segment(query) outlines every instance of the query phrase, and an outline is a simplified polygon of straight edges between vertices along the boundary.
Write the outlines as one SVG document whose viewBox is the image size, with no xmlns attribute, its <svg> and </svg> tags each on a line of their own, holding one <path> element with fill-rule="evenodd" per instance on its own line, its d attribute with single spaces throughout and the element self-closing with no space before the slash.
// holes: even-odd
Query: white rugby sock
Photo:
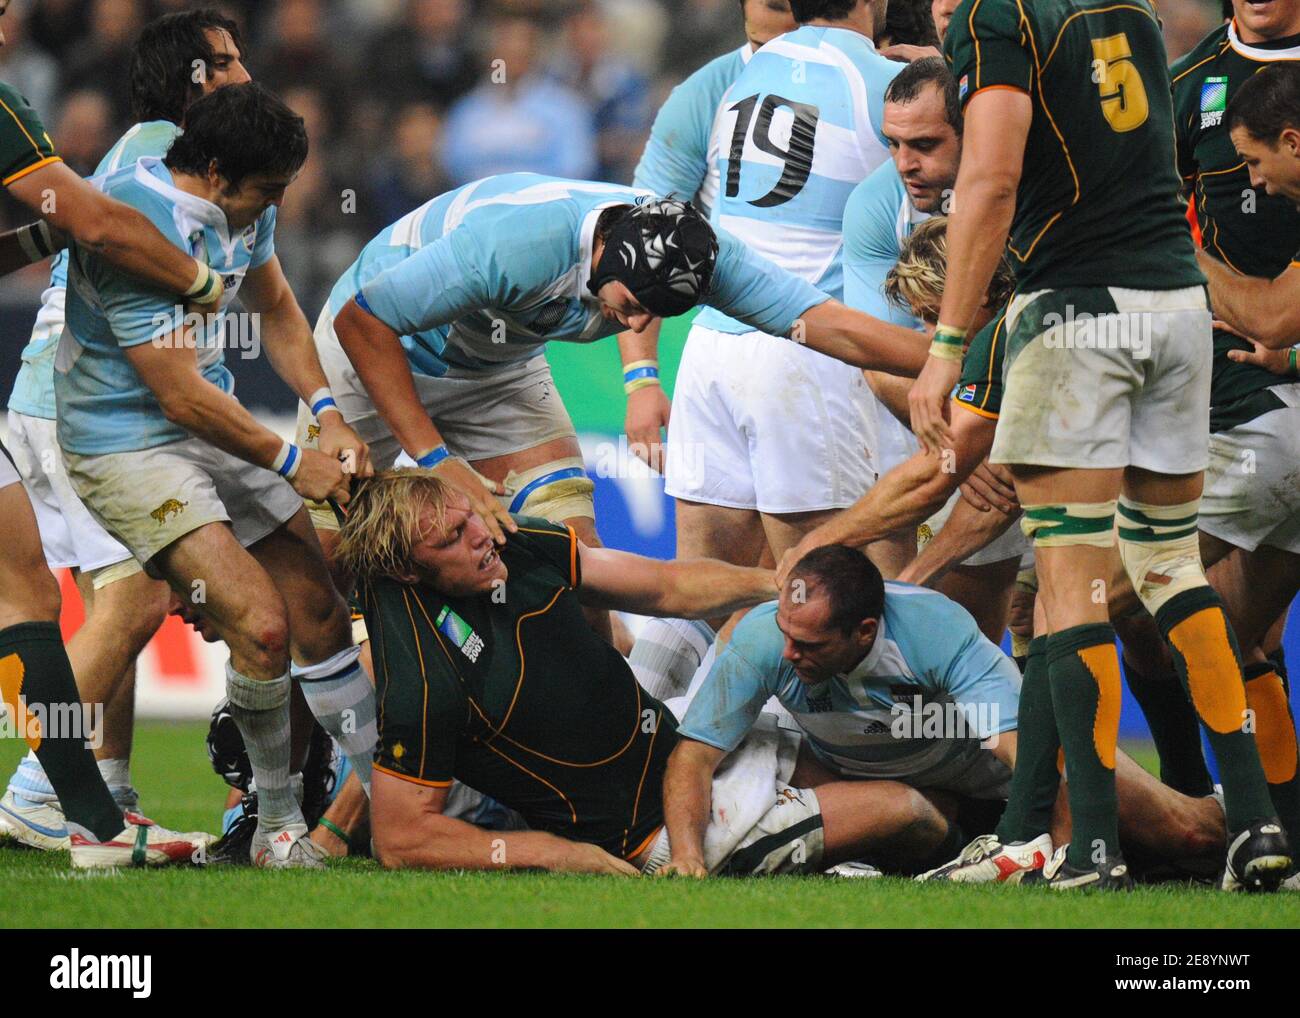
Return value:
<svg viewBox="0 0 1300 1018">
<path fill-rule="evenodd" d="M 643 625 L 627 661 L 642 688 L 656 698 L 662 700 L 685 694 L 694 675 L 715 637 L 712 628 L 702 620 L 667 619 L 651 618 Z"/>
<path fill-rule="evenodd" d="M 31 803 L 57 803 L 58 798 L 42 766 L 34 753 L 29 750 L 9 780 L 8 789 L 15 797 Z"/>
<path fill-rule="evenodd" d="M 243 737 L 257 787 L 259 824 L 268 830 L 276 830 L 304 820 L 290 782 L 290 716 L 289 709 L 290 677 L 288 672 L 268 682 L 256 681 L 236 671 L 228 660 L 226 667 L 228 700 L 231 714 Z"/>
<path fill-rule="evenodd" d="M 99 771 L 115 802 L 124 809 L 136 811 L 138 807 L 138 794 L 131 783 L 129 758 L 111 758 L 97 761 Z"/>
<path fill-rule="evenodd" d="M 373 756 L 377 741 L 377 728 L 374 689 L 369 677 L 359 663 L 360 647 L 352 646 L 317 664 L 306 666 L 292 665 L 291 674 L 298 680 L 305 699 L 316 719 L 343 750 L 362 784 L 368 797 L 370 792 Z"/>
</svg>

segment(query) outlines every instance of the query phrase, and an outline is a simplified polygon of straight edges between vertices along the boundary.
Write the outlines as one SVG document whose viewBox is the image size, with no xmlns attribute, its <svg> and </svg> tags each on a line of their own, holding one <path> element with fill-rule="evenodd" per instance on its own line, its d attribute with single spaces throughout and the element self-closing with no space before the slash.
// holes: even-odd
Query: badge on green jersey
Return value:
<svg viewBox="0 0 1300 1018">
<path fill-rule="evenodd" d="M 1227 102 L 1228 79 L 1225 75 L 1218 77 L 1207 77 L 1202 84 L 1200 108 L 1201 114 L 1201 128 L 1216 127 L 1221 123 Z"/>
<path fill-rule="evenodd" d="M 435 625 L 439 632 L 460 649 L 471 662 L 476 662 L 484 646 L 484 640 L 473 631 L 472 627 L 447 606 L 443 606 L 437 618 Z"/>
</svg>

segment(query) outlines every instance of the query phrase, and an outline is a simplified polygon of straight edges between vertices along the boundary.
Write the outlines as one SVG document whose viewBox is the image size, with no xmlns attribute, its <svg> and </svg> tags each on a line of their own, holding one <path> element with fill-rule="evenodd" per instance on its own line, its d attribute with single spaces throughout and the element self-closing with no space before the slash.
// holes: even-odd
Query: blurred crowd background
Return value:
<svg viewBox="0 0 1300 1018">
<path fill-rule="evenodd" d="M 242 26 L 245 64 L 256 78 L 279 93 L 308 123 L 312 155 L 285 199 L 276 233 L 280 256 L 305 312 L 313 319 L 336 278 L 377 230 L 448 187 L 497 172 L 532 170 L 566 176 L 629 182 L 657 109 L 672 87 L 708 60 L 743 43 L 740 0 L 231 0 L 215 2 Z M 2 23 L 7 42 L 0 52 L 0 78 L 19 89 L 42 116 L 64 159 L 86 175 L 131 122 L 127 71 L 131 43 L 143 23 L 160 14 L 201 5 L 180 0 L 13 0 Z M 1160 5 L 1171 60 L 1190 49 L 1220 18 L 1220 0 L 1162 0 Z M 36 267 L 0 283 L 0 305 L 31 304 L 44 285 L 45 271 Z M 31 218 L 11 203 L 0 208 L 0 227 L 10 228 Z M 894 4 L 929 10 L 929 0 L 893 0 Z"/>
</svg>

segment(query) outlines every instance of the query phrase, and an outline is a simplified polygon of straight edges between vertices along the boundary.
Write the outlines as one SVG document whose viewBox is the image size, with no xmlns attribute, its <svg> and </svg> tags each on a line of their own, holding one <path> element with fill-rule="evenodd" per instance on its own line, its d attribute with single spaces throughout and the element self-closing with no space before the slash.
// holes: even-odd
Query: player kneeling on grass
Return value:
<svg viewBox="0 0 1300 1018">
<path fill-rule="evenodd" d="M 238 292 L 247 310 L 260 317 L 261 337 L 274 366 L 297 393 L 320 408 L 322 452 L 297 449 L 260 424 L 231 395 L 233 380 L 223 361 L 224 309 L 195 331 L 169 294 L 134 283 L 80 244 L 71 249 L 66 322 L 56 357 L 57 432 L 72 486 L 96 519 L 148 569 L 190 602 L 202 602 L 204 615 L 230 647 L 226 693 L 247 747 L 259 790 L 259 826 L 251 851 L 258 865 L 320 867 L 322 854 L 310 840 L 291 786 L 289 731 L 290 659 L 313 714 L 347 752 L 364 785 L 374 744 L 373 690 L 358 664 L 346 606 L 334 590 L 300 497 L 349 497 L 342 457 L 364 473 L 367 450 L 330 404 L 309 328 L 284 278 L 274 251 L 275 208 L 308 154 L 303 121 L 258 85 L 229 85 L 194 102 L 164 162 L 148 157 L 100 179 L 102 189 L 147 213 L 173 243 L 203 252 L 227 280 L 226 301 Z"/>
<path fill-rule="evenodd" d="M 360 597 L 373 643 L 380 733 L 372 808 L 372 834 L 379 858 L 388 867 L 492 869 L 523 868 L 628 874 L 653 871 L 669 859 L 663 824 L 663 774 L 678 737 L 673 713 L 639 687 L 626 661 L 587 623 L 583 606 L 700 618 L 757 604 L 773 594 L 772 572 L 706 560 L 659 561 L 581 543 L 570 528 L 521 515 L 500 550 L 464 495 L 426 472 L 399 470 L 380 474 L 360 486 L 340 535 L 340 561 L 360 579 Z M 858 844 L 823 843 L 818 797 L 781 780 L 793 770 L 796 739 L 769 726 L 740 748 L 725 772 L 730 822 L 709 829 L 725 867 L 745 873 L 808 869 L 861 855 Z M 520 812 L 532 831 L 494 833 L 444 815 L 453 778 Z M 872 801 L 850 803 L 854 815 L 871 815 Z M 913 811 L 902 811 L 904 828 L 917 823 Z M 843 820 L 839 829 L 853 835 L 853 821 Z"/>
</svg>

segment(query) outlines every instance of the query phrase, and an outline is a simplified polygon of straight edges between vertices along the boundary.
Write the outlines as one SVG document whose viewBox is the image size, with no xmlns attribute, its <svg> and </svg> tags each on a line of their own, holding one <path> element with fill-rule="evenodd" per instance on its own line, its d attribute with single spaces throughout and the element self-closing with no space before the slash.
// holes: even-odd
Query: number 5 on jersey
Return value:
<svg viewBox="0 0 1300 1018">
<path fill-rule="evenodd" d="M 1094 54 L 1092 80 L 1098 85 L 1102 112 L 1111 128 L 1118 133 L 1130 131 L 1142 125 L 1148 119 L 1149 107 L 1145 89 L 1139 70 L 1132 61 L 1132 52 L 1126 33 L 1121 33 L 1113 36 L 1091 40 Z"/>
</svg>

